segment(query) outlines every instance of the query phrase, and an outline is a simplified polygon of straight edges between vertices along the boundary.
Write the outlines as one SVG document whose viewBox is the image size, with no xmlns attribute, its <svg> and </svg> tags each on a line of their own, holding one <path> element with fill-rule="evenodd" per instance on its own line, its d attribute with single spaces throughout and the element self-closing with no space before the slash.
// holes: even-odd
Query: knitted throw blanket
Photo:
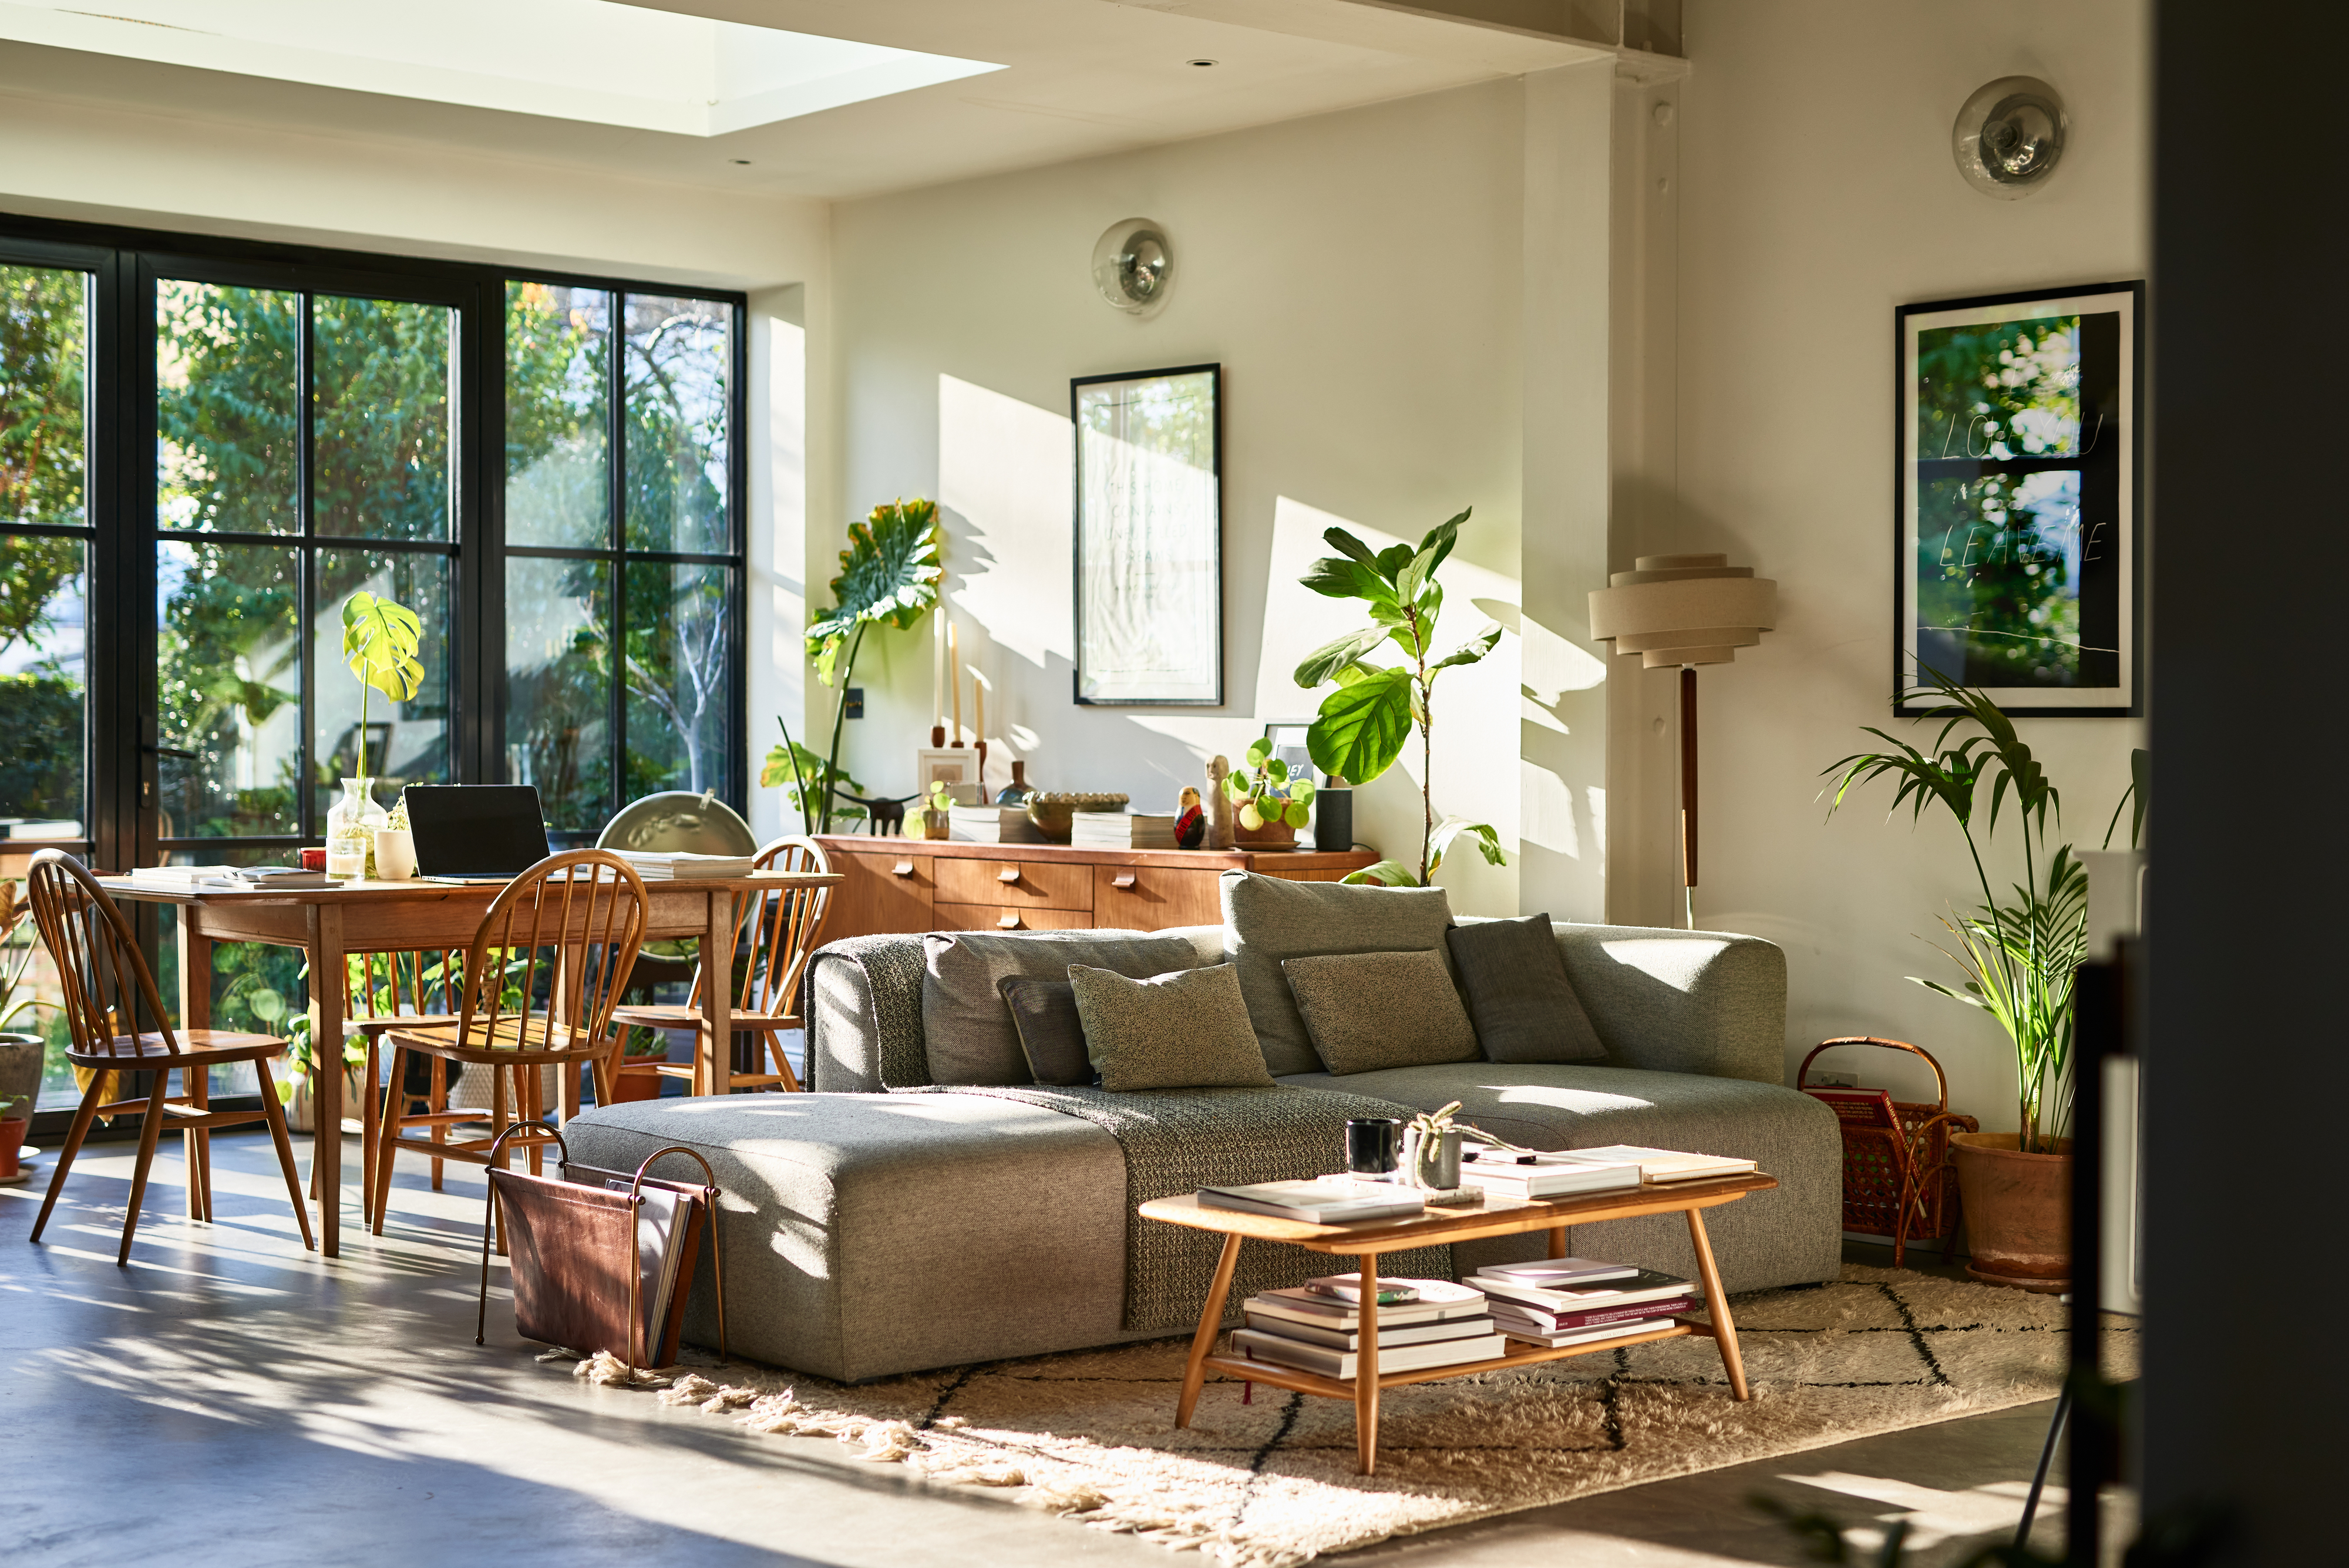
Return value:
<svg viewBox="0 0 2349 1568">
<path fill-rule="evenodd" d="M 1345 1122 L 1353 1117 L 1410 1117 L 1410 1108 L 1362 1096 L 1292 1088 L 1207 1088 L 1113 1093 L 1090 1086 L 923 1085 L 896 1088 L 891 1092 L 980 1095 L 1024 1103 L 1086 1120 L 1112 1134 L 1123 1154 L 1127 1178 L 1126 1279 L 1123 1326 L 1134 1331 L 1174 1331 L 1194 1327 L 1212 1282 L 1223 1239 L 1218 1233 L 1142 1219 L 1133 1211 L 1142 1203 L 1202 1188 L 1314 1177 L 1342 1166 Z M 1349 1271 L 1350 1260 L 1269 1241 L 1251 1241 L 1241 1249 L 1226 1308 L 1227 1320 L 1237 1317 L 1242 1302 L 1259 1290 L 1299 1286 L 1309 1278 Z M 1453 1275 L 1449 1246 L 1436 1246 L 1382 1255 L 1381 1271 L 1390 1275 L 1448 1279 Z"/>
</svg>

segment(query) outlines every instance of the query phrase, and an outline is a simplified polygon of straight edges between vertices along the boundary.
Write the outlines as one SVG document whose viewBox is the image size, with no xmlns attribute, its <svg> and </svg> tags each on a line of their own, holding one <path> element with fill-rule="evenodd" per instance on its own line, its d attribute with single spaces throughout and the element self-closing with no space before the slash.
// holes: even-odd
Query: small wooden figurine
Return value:
<svg viewBox="0 0 2349 1568">
<path fill-rule="evenodd" d="M 1205 803 L 1207 821 L 1206 838 L 1207 848 L 1229 850 L 1236 846 L 1234 806 L 1225 786 L 1231 769 L 1227 758 L 1217 754 L 1207 764 L 1207 787 Z"/>
<path fill-rule="evenodd" d="M 1206 822 L 1198 790 L 1186 785 L 1181 793 L 1180 800 L 1181 811 L 1174 827 L 1174 832 L 1178 847 L 1187 850 L 1198 848 L 1205 839 Z"/>
</svg>

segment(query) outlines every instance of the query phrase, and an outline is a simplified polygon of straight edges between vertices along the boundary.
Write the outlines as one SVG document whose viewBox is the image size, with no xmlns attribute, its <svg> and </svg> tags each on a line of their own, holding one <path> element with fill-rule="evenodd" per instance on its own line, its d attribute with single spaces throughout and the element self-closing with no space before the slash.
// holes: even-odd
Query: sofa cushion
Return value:
<svg viewBox="0 0 2349 1568">
<path fill-rule="evenodd" d="M 1447 933 L 1447 943 L 1485 1057 L 1495 1062 L 1570 1062 L 1603 1059 L 1607 1053 L 1569 981 L 1549 915 L 1546 913 L 1511 919 L 1493 919 L 1454 926 Z"/>
<path fill-rule="evenodd" d="M 1220 877 L 1226 950 L 1237 966 L 1240 986 L 1265 1062 L 1275 1075 L 1315 1072 L 1321 1066 L 1280 965 L 1287 959 L 1333 954 L 1433 950 L 1442 953 L 1451 918 L 1448 898 L 1443 888 L 1395 888 L 1295 881 L 1234 870 Z"/>
<path fill-rule="evenodd" d="M 1427 950 L 1289 958 L 1281 964 L 1316 1052 L 1330 1074 L 1348 1075 L 1385 1068 L 1468 1061 L 1478 1056 L 1478 1042 L 1442 955 Z"/>
<path fill-rule="evenodd" d="M 998 986 L 1012 1016 L 1023 1053 L 1037 1084 L 1047 1085 L 1090 1085 L 1096 1081 L 1071 981 L 1034 976 L 1006 976 Z"/>
<path fill-rule="evenodd" d="M 1189 938 L 1122 930 L 1075 930 L 1009 934 L 936 931 L 926 936 L 922 1013 L 930 1083 L 948 1085 L 1017 1085 L 1034 1081 L 1010 1013 L 999 990 L 999 981 L 1015 973 L 1065 980 L 1069 965 L 1081 964 L 1138 979 L 1197 967 L 1198 949 Z"/>
<path fill-rule="evenodd" d="M 1069 972 L 1089 1054 L 1103 1089 L 1119 1093 L 1154 1089 L 1215 1087 L 1271 1087 L 1232 965 L 1185 970 L 1139 981 L 1106 970 L 1071 964 Z"/>
</svg>

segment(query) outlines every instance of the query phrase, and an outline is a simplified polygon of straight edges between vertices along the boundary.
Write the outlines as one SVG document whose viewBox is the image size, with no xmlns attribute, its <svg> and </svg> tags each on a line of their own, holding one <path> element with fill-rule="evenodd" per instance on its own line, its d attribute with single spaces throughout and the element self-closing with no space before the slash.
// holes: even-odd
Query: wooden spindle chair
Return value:
<svg viewBox="0 0 2349 1568">
<path fill-rule="evenodd" d="M 819 940 L 829 904 L 830 886 L 745 889 L 734 898 L 735 957 L 740 970 L 731 1022 L 734 1032 L 752 1034 L 760 1043 L 758 1069 L 730 1075 L 736 1087 L 779 1087 L 795 1093 L 802 1087 L 789 1062 L 782 1037 L 786 1031 L 804 1027 L 796 1011 L 801 976 Z M 690 1000 L 684 1005 L 623 1005 L 614 1012 L 616 1025 L 665 1031 L 693 1029 L 698 1042 L 709 1023 L 701 1009 L 709 974 L 707 964 L 697 970 Z M 828 857 L 812 838 L 794 836 L 775 839 L 759 852 L 753 869 L 829 873 Z M 695 1067 L 686 1064 L 622 1062 L 618 1072 L 696 1080 Z"/>
<path fill-rule="evenodd" d="M 361 1136 L 361 1196 L 363 1218 L 372 1219 L 373 1175 L 382 1106 L 387 1097 L 379 1075 L 381 1036 L 396 1026 L 427 1027 L 456 1023 L 461 1007 L 456 981 L 461 971 L 461 952 L 445 950 L 399 950 L 347 955 L 344 993 L 346 1033 L 357 1032 L 365 1038 L 365 1059 L 357 1119 L 345 1118 L 343 1129 Z M 410 1093 L 400 1098 L 402 1108 L 420 1097 L 429 1113 L 448 1112 L 450 1084 L 446 1061 L 430 1059 L 429 1085 L 422 1096 Z M 431 1189 L 443 1189 L 444 1161 L 435 1158 L 430 1167 Z M 315 1158 L 309 1191 L 314 1200 L 319 1196 L 320 1180 Z M 448 1123 L 435 1122 L 430 1132 L 434 1141 L 445 1141 Z"/>
<path fill-rule="evenodd" d="M 580 849 L 550 856 L 519 876 L 492 901 L 463 957 L 461 1009 L 455 1022 L 427 1025 L 402 1019 L 384 1033 L 392 1054 L 376 1147 L 369 1216 L 374 1234 L 382 1235 L 396 1157 L 403 1149 L 441 1159 L 505 1166 L 516 1147 L 525 1149 L 533 1174 L 540 1172 L 543 1146 L 555 1140 L 543 1125 L 543 1066 L 557 1066 L 565 1116 L 575 1106 L 578 1069 L 584 1063 L 595 1070 L 599 1102 L 609 1098 L 610 1058 L 620 1044 L 611 1017 L 641 946 L 649 905 L 645 884 L 626 861 L 605 852 Z M 412 1114 L 406 1110 L 405 1064 L 411 1054 L 493 1069 L 490 1112 L 446 1110 Z M 452 1120 L 488 1121 L 486 1136 L 460 1139 L 447 1136 Z M 543 1012 L 531 1007 L 543 977 L 549 1002 Z M 431 1139 L 405 1136 L 416 1126 L 433 1129 Z M 507 1002 L 508 990 L 518 990 L 518 1005 Z"/>
<path fill-rule="evenodd" d="M 93 1119 L 136 1110 L 142 1117 L 140 1138 L 117 1262 L 127 1265 L 161 1128 L 168 1118 L 190 1134 L 191 1214 L 208 1223 L 212 1220 L 209 1134 L 214 1128 L 265 1121 L 270 1128 L 305 1248 L 315 1245 L 286 1124 L 267 1064 L 288 1049 L 286 1039 L 218 1030 L 176 1031 L 171 1023 L 129 921 L 87 870 L 61 850 L 47 849 L 33 857 L 26 878 L 28 898 L 38 929 L 57 970 L 71 1037 L 67 1062 L 93 1073 L 56 1165 L 30 1239 L 37 1243 Z M 260 1110 L 216 1111 L 208 1106 L 210 1069 L 239 1062 L 254 1063 L 262 1105 Z M 108 1101 L 105 1096 L 124 1073 L 151 1074 L 146 1096 Z M 169 1095 L 169 1074 L 181 1074 L 181 1094 Z M 153 1019 L 155 1029 L 140 1030 L 140 1019 Z"/>
</svg>

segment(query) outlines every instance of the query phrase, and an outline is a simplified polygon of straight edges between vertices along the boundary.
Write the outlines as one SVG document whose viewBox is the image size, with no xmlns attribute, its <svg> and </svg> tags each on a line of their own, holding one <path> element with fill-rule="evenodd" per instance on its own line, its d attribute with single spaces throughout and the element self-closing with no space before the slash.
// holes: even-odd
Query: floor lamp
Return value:
<svg viewBox="0 0 2349 1568">
<path fill-rule="evenodd" d="M 1697 665 L 1732 662 L 1736 648 L 1758 645 L 1762 633 L 1775 627 L 1777 588 L 1774 580 L 1755 578 L 1751 568 L 1728 566 L 1725 554 L 1640 556 L 1633 571 L 1611 575 L 1609 587 L 1589 593 L 1593 640 L 1612 642 L 1618 654 L 1640 656 L 1645 669 L 1680 667 L 1681 812 L 1684 916 L 1693 929 L 1692 890 L 1698 879 Z"/>
</svg>

